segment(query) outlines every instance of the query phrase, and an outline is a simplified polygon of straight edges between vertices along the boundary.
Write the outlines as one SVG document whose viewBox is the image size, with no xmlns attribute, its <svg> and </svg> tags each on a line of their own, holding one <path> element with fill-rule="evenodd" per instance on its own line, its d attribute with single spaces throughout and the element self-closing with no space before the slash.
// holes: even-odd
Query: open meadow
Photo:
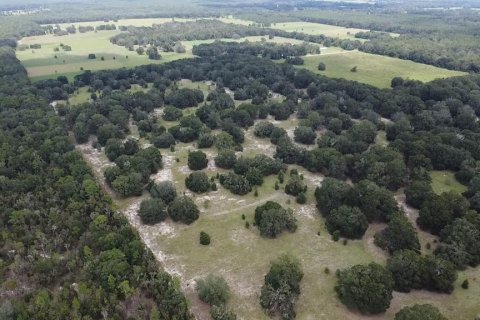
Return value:
<svg viewBox="0 0 480 320">
<path fill-rule="evenodd" d="M 357 51 L 343 51 L 330 53 L 330 48 L 326 49 L 323 54 L 312 56 L 308 56 L 304 58 L 305 64 L 301 66 L 313 72 L 334 78 L 343 78 L 348 80 L 352 80 L 368 84 L 381 88 L 389 88 L 393 77 L 399 77 L 427 82 L 440 78 L 465 75 L 466 73 L 458 71 L 453 71 L 415 62 Z M 326 71 L 319 71 L 318 66 L 320 62 L 324 63 L 326 67 Z M 356 71 L 352 70 L 356 67 Z"/>
</svg>

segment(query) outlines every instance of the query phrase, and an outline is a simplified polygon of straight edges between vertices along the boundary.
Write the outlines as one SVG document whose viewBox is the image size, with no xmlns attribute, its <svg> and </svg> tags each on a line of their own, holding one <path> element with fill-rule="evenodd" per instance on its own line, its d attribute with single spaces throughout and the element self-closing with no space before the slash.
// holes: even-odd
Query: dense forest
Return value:
<svg viewBox="0 0 480 320">
<path fill-rule="evenodd" d="M 144 246 L 137 233 L 124 218 L 114 211 L 110 200 L 99 185 L 79 152 L 75 151 L 62 120 L 48 103 L 51 97 L 47 91 L 31 86 L 24 70 L 16 58 L 13 50 L 2 48 L 0 54 L 0 145 L 1 212 L 0 219 L 3 227 L 0 239 L 0 278 L 4 289 L 0 294 L 2 318 L 11 319 L 74 319 L 125 318 L 132 317 L 156 319 L 191 319 L 186 300 L 180 291 L 178 282 L 160 269 L 151 252 Z"/>
</svg>

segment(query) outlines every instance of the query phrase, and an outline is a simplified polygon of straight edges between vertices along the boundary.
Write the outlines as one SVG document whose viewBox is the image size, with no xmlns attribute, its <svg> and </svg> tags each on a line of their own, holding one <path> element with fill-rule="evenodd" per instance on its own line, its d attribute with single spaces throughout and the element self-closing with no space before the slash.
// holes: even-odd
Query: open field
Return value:
<svg viewBox="0 0 480 320">
<path fill-rule="evenodd" d="M 323 34 L 323 35 L 334 38 L 347 39 L 355 39 L 355 34 L 362 31 L 370 31 L 365 29 L 349 28 L 331 25 L 317 23 L 305 22 L 287 22 L 285 23 L 277 23 L 271 28 L 279 29 L 290 32 L 301 32 L 306 34 L 317 35 Z"/>
<path fill-rule="evenodd" d="M 443 78 L 464 75 L 467 73 L 457 71 L 453 71 L 432 66 L 399 59 L 356 51 L 344 51 L 337 54 L 324 54 L 305 57 L 305 64 L 301 66 L 313 72 L 335 78 L 342 78 L 356 81 L 376 86 L 382 88 L 389 88 L 391 81 L 395 76 L 427 82 L 439 78 Z M 326 71 L 318 71 L 317 67 L 321 61 L 326 65 Z M 356 72 L 350 71 L 354 67 L 358 67 Z"/>
<path fill-rule="evenodd" d="M 110 19 L 108 22 L 104 21 L 89 21 L 69 23 L 64 23 L 58 24 L 62 29 L 74 25 L 77 29 L 81 26 L 89 26 L 96 27 L 100 25 L 110 24 L 114 24 L 118 27 L 119 26 L 125 26 L 146 27 L 151 26 L 155 24 L 160 24 L 174 21 L 181 22 L 187 21 L 193 19 L 171 18 L 141 18 L 137 19 L 120 19 L 115 21 Z M 51 25 L 56 26 L 56 23 Z"/>
<path fill-rule="evenodd" d="M 452 192 L 460 194 L 466 191 L 467 187 L 457 181 L 453 173 L 448 171 L 431 171 L 430 175 L 432 179 L 432 188 L 435 193 L 440 194 L 446 192 Z"/>
</svg>

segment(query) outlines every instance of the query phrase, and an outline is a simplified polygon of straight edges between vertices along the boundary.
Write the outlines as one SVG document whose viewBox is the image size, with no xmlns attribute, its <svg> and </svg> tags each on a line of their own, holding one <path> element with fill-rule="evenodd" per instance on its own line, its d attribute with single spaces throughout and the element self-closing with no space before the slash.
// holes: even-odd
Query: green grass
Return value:
<svg viewBox="0 0 480 320">
<path fill-rule="evenodd" d="M 341 52 L 329 51 L 329 47 L 324 54 L 304 57 L 305 63 L 302 67 L 307 69 L 313 72 L 335 78 L 342 78 L 356 81 L 372 85 L 381 88 L 385 88 L 390 87 L 391 80 L 395 77 L 409 78 L 426 82 L 439 78 L 443 78 L 467 74 L 462 72 L 449 70 L 405 60 L 355 51 L 343 51 Z M 318 71 L 317 67 L 320 62 L 326 63 L 326 71 Z M 358 71 L 354 72 L 349 71 L 356 66 Z"/>
<path fill-rule="evenodd" d="M 437 194 L 441 194 L 445 192 L 452 192 L 460 194 L 466 191 L 467 187 L 458 182 L 455 177 L 453 173 L 448 171 L 433 171 L 430 173 L 432 180 L 432 185 L 433 191 Z"/>
<path fill-rule="evenodd" d="M 272 26 L 272 28 L 280 29 L 285 31 L 292 32 L 300 32 L 313 35 L 318 35 L 322 34 L 329 37 L 344 39 L 355 39 L 355 34 L 361 31 L 369 31 L 364 29 L 351 28 L 347 28 L 343 27 L 324 24 L 315 23 L 307 22 L 288 22 L 284 23 L 277 23 Z"/>
<path fill-rule="evenodd" d="M 70 104 L 71 105 L 76 105 L 88 102 L 90 99 L 91 93 L 89 92 L 87 87 L 81 87 L 73 94 L 69 97 L 68 101 Z"/>
</svg>

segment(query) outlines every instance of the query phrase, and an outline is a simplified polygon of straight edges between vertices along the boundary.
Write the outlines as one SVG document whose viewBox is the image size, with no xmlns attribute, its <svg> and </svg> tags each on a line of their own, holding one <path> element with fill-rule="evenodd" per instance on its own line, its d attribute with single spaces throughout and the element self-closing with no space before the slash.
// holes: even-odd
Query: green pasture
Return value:
<svg viewBox="0 0 480 320">
<path fill-rule="evenodd" d="M 355 39 L 355 34 L 362 31 L 370 31 L 365 29 L 349 28 L 331 25 L 317 23 L 305 22 L 287 22 L 283 23 L 277 23 L 271 26 L 273 28 L 280 29 L 285 31 L 292 32 L 299 32 L 307 34 L 316 35 L 323 35 L 334 38 L 347 39 Z"/>
<path fill-rule="evenodd" d="M 460 194 L 466 191 L 467 187 L 459 182 L 455 177 L 454 173 L 449 171 L 432 171 L 430 174 L 432 181 L 432 185 L 433 191 L 437 194 L 441 194 L 445 192 L 452 192 Z"/>
</svg>

